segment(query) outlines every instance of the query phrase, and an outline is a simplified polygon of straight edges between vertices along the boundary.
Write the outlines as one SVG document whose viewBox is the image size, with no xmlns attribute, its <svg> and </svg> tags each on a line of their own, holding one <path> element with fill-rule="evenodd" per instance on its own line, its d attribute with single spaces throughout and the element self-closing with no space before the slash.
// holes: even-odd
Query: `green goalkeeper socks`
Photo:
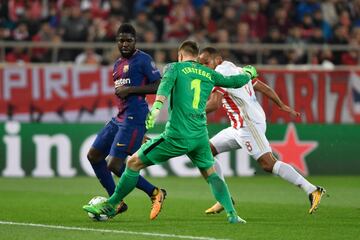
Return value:
<svg viewBox="0 0 360 240">
<path fill-rule="evenodd" d="M 212 173 L 207 179 L 208 182 L 211 188 L 212 192 L 215 197 L 217 201 L 221 203 L 227 213 L 237 214 L 236 213 L 236 211 L 233 205 L 229 191 L 226 183 L 222 180 L 220 178 L 217 174 L 218 173 Z"/>
<path fill-rule="evenodd" d="M 114 193 L 108 200 L 108 202 L 114 206 L 118 204 L 135 188 L 138 181 L 139 175 L 139 171 L 135 171 L 128 168 L 126 168 L 119 181 L 117 185 Z"/>
</svg>

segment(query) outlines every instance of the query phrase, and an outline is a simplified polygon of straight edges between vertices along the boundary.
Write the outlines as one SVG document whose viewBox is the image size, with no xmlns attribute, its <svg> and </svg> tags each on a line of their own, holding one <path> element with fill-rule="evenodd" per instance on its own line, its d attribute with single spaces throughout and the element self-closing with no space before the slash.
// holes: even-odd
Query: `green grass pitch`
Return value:
<svg viewBox="0 0 360 240">
<path fill-rule="evenodd" d="M 168 194 L 163 210 L 155 221 L 149 221 L 150 203 L 149 198 L 139 190 L 135 190 L 126 200 L 130 209 L 124 214 L 106 222 L 97 222 L 91 221 L 81 207 L 96 195 L 106 195 L 95 178 L 88 178 L 84 177 L 67 179 L 56 178 L 50 179 L 12 179 L 0 178 L 0 239 L 44 239 L 48 240 L 57 239 L 72 239 L 76 240 L 101 239 L 111 240 L 128 239 L 197 239 L 201 240 L 210 239 L 318 239 L 360 239 L 360 176 L 346 177 L 310 177 L 311 181 L 326 188 L 330 197 L 324 197 L 317 212 L 312 215 L 307 214 L 309 203 L 306 195 L 300 190 L 276 177 L 270 176 L 258 176 L 250 178 L 228 178 L 228 184 L 231 192 L 236 201 L 236 208 L 240 216 L 248 221 L 247 225 L 233 225 L 227 223 L 225 213 L 208 216 L 203 211 L 214 203 L 209 187 L 202 178 L 182 178 L 178 177 L 156 178 L 149 179 L 155 184 L 166 189 Z"/>
</svg>

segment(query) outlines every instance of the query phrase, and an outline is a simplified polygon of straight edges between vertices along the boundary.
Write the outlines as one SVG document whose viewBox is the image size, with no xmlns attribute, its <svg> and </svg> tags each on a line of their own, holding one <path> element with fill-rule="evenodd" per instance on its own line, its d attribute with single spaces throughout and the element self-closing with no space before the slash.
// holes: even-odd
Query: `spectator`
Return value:
<svg viewBox="0 0 360 240">
<path fill-rule="evenodd" d="M 306 62 L 306 56 L 304 48 L 305 44 L 305 40 L 301 38 L 301 29 L 299 26 L 295 26 L 290 29 L 289 35 L 286 40 L 286 42 L 293 45 L 293 49 L 285 53 L 287 57 L 287 61 L 292 64 L 302 64 Z"/>
<path fill-rule="evenodd" d="M 192 21 L 191 16 L 194 16 L 190 13 L 187 13 L 187 8 L 185 9 L 183 4 L 179 3 L 176 3 L 173 7 L 169 14 L 169 15 L 165 20 L 165 40 L 170 41 L 178 41 L 176 42 L 182 41 L 188 37 L 193 30 L 194 29 Z"/>
<path fill-rule="evenodd" d="M 332 44 L 342 44 L 347 45 L 349 42 L 349 31 L 347 27 L 343 25 L 338 25 L 335 29 L 334 35 L 331 41 L 329 42 Z M 336 64 L 340 64 L 341 62 L 341 55 L 345 54 L 344 53 L 344 51 L 341 51 L 337 50 L 339 51 L 334 51 L 334 59 L 335 59 L 334 63 Z"/>
<path fill-rule="evenodd" d="M 219 43 L 230 43 L 230 41 L 229 32 L 225 29 L 218 29 L 216 36 L 217 36 L 216 42 Z M 233 52 L 232 52 L 228 49 L 218 49 L 221 51 L 223 58 L 229 60 L 229 61 L 238 62 L 236 58 L 236 57 Z"/>
<path fill-rule="evenodd" d="M 3 40 L 8 41 L 12 39 L 11 36 L 11 31 L 7 28 L 1 24 L 0 25 L 0 40 Z"/>
<path fill-rule="evenodd" d="M 121 0 L 110 0 L 110 10 L 109 15 L 122 16 L 124 19 L 124 21 L 127 21 L 131 15 L 131 10 L 128 8 L 126 8 L 126 5 L 122 3 L 124 2 Z"/>
<path fill-rule="evenodd" d="M 273 26 L 279 29 L 281 35 L 283 35 L 283 37 L 287 36 L 288 32 L 292 25 L 290 19 L 288 18 L 288 14 L 285 9 L 281 7 L 275 10 L 275 12 L 274 17 L 270 19 L 270 26 Z"/>
<path fill-rule="evenodd" d="M 312 16 L 309 14 L 305 14 L 303 17 L 301 25 L 301 38 L 307 41 L 312 37 L 314 29 L 314 26 Z"/>
<path fill-rule="evenodd" d="M 264 51 L 264 55 L 265 59 L 264 60 L 266 64 L 276 65 L 277 64 L 284 64 L 285 62 L 285 57 L 282 50 L 272 50 L 268 51 Z M 280 33 L 279 29 L 272 27 L 270 30 L 269 35 L 265 38 L 263 42 L 265 43 L 272 44 L 282 44 L 285 42 Z"/>
<path fill-rule="evenodd" d="M 210 39 L 214 39 L 215 37 L 215 33 L 217 29 L 217 27 L 216 23 L 212 18 L 211 14 L 211 10 L 210 5 L 206 4 L 200 8 L 200 17 L 196 18 L 195 21 L 194 26 L 195 24 L 195 34 L 200 31 L 201 33 L 205 35 L 206 38 Z"/>
<path fill-rule="evenodd" d="M 75 58 L 75 63 L 79 65 L 100 65 L 100 64 L 102 60 L 101 56 L 95 53 L 94 49 L 90 48 L 87 48 Z"/>
<path fill-rule="evenodd" d="M 154 56 L 154 61 L 156 62 L 157 66 L 165 65 L 167 61 L 166 52 L 161 50 L 156 50 Z"/>
<path fill-rule="evenodd" d="M 35 42 L 60 42 L 61 40 L 60 36 L 59 36 L 55 34 L 55 30 L 52 28 L 48 22 L 44 22 L 41 26 L 40 30 L 37 34 L 32 37 L 32 41 Z M 52 51 L 48 48 L 33 48 L 32 51 L 32 56 L 31 60 L 34 62 L 50 62 L 52 57 L 51 55 Z"/>
<path fill-rule="evenodd" d="M 318 0 L 303 0 L 305 1 L 300 1 L 300 2 L 297 7 L 296 11 L 297 13 L 297 17 L 298 21 L 302 21 L 305 15 L 310 15 L 311 17 L 315 11 L 320 9 L 320 4 L 316 1 Z"/>
<path fill-rule="evenodd" d="M 267 19 L 264 15 L 259 12 L 259 5 L 257 1 L 250 1 L 248 4 L 247 12 L 241 17 L 241 21 L 248 23 L 250 30 L 250 35 L 253 39 L 257 39 L 259 41 L 266 36 L 267 23 Z"/>
<path fill-rule="evenodd" d="M 25 48 L 19 47 L 15 47 L 12 51 L 7 54 L 6 54 L 5 58 L 5 62 L 12 63 L 26 63 L 30 62 L 30 58 Z"/>
<path fill-rule="evenodd" d="M 98 17 L 93 20 L 93 24 L 89 27 L 88 34 L 88 41 L 93 42 L 99 42 L 106 41 L 107 33 L 107 22 L 101 18 Z"/>
<path fill-rule="evenodd" d="M 332 36 L 332 30 L 330 24 L 324 20 L 321 10 L 316 10 L 313 16 L 313 21 L 314 27 L 319 28 L 321 29 L 323 36 L 323 37 L 326 42 L 330 40 Z"/>
<path fill-rule="evenodd" d="M 156 34 L 157 30 L 156 27 L 152 21 L 148 19 L 147 13 L 144 11 L 139 11 L 136 16 L 135 20 L 131 22 L 133 23 L 132 24 L 136 30 L 137 34 L 137 38 L 139 42 L 141 42 L 145 40 L 144 37 L 145 32 L 150 31 L 154 33 L 156 38 Z"/>
<path fill-rule="evenodd" d="M 338 21 L 338 16 L 335 5 L 335 0 L 325 0 L 321 2 L 321 11 L 323 16 L 323 20 L 332 26 L 334 26 Z"/>
<path fill-rule="evenodd" d="M 152 5 L 152 9 L 151 14 L 153 21 L 157 29 L 157 41 L 161 41 L 163 39 L 164 29 L 164 20 L 168 13 L 170 8 L 170 0 L 155 0 Z"/>
<path fill-rule="evenodd" d="M 207 35 L 207 31 L 205 30 L 197 30 L 199 31 L 195 31 L 192 35 L 189 36 L 188 40 L 190 40 L 200 43 L 205 44 L 203 43 L 208 43 L 209 41 L 210 40 L 206 37 Z"/>
<path fill-rule="evenodd" d="M 235 33 L 237 29 L 237 25 L 239 21 L 236 16 L 236 10 L 231 6 L 227 6 L 225 9 L 224 16 L 218 23 L 218 29 L 224 29 L 228 32 L 231 33 Z"/>
<path fill-rule="evenodd" d="M 27 41 L 31 38 L 30 37 L 27 25 L 24 23 L 19 23 L 17 27 L 16 27 L 12 33 L 12 39 L 16 41 Z"/>
<path fill-rule="evenodd" d="M 107 21 L 106 32 L 106 36 L 104 40 L 110 42 L 114 42 L 116 41 L 116 37 L 117 31 L 122 22 L 126 21 L 125 20 L 124 16 L 110 15 Z"/>
<path fill-rule="evenodd" d="M 29 31 L 29 36 L 30 38 L 36 34 L 39 30 L 41 25 L 41 17 L 42 19 L 41 12 L 41 4 L 39 0 L 34 0 L 36 1 L 31 1 L 30 6 L 27 7 L 25 11 L 24 18 L 21 20 L 26 24 Z"/>
<path fill-rule="evenodd" d="M 253 42 L 253 41 L 250 36 L 250 32 L 248 23 L 243 22 L 239 22 L 237 25 L 237 33 L 235 41 L 237 43 L 244 44 L 248 44 Z M 247 64 L 254 63 L 256 60 L 256 55 L 254 51 L 250 50 L 243 49 L 241 50 L 236 50 L 235 53 L 237 59 L 243 64 Z"/>
<path fill-rule="evenodd" d="M 69 18 L 64 21 L 62 26 L 63 30 L 63 39 L 64 41 L 77 42 L 83 42 L 87 40 L 88 32 L 88 28 L 89 22 L 83 17 L 82 12 L 79 6 L 73 6 L 70 10 L 70 14 Z"/>
<path fill-rule="evenodd" d="M 146 30 L 143 34 L 143 42 L 151 46 L 152 45 L 156 42 L 156 36 L 155 32 L 150 30 Z M 155 52 L 155 49 L 146 49 L 146 51 L 149 55 L 154 56 Z"/>
<path fill-rule="evenodd" d="M 313 29 L 313 33 L 309 40 L 309 43 L 318 44 L 323 44 L 327 42 L 323 35 L 323 33 L 322 28 L 317 27 Z"/>
<path fill-rule="evenodd" d="M 322 49 L 319 60 L 320 60 L 319 62 L 324 68 L 329 69 L 333 69 L 334 67 L 334 57 L 333 53 L 330 48 L 325 47 L 327 48 Z"/>
<path fill-rule="evenodd" d="M 62 36 L 62 40 L 69 42 L 85 42 L 88 37 L 88 28 L 89 22 L 85 19 L 79 5 L 71 6 L 69 18 L 65 19 L 62 24 L 62 31 L 61 29 Z M 75 57 L 81 52 L 81 49 L 63 49 L 60 53 L 59 59 L 63 61 L 74 61 Z"/>
<path fill-rule="evenodd" d="M 351 65 L 355 66 L 359 64 L 358 59 L 359 61 L 359 51 L 355 49 L 349 49 L 351 50 L 342 53 L 341 56 L 341 62 L 339 62 L 343 65 Z M 355 42 L 351 42 L 351 46 L 358 47 L 359 45 L 354 41 Z"/>
</svg>

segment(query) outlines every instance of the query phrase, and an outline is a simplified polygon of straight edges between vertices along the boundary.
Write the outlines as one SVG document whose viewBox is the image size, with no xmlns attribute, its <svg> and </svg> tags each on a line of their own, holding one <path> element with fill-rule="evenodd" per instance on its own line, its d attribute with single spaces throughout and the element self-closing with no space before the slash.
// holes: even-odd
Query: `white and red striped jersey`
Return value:
<svg viewBox="0 0 360 240">
<path fill-rule="evenodd" d="M 229 88 L 215 87 L 212 91 L 217 91 L 223 95 L 222 103 L 225 110 L 231 122 L 232 127 L 237 129 L 249 125 L 249 121 L 256 124 L 266 124 L 266 117 L 264 112 L 261 106 L 257 100 L 253 87 L 256 83 L 258 79 L 254 79 L 247 84 L 240 88 Z M 220 65 L 217 66 L 215 70 L 225 76 L 237 75 L 242 73 L 242 69 L 231 62 L 227 61 L 223 61 Z"/>
</svg>

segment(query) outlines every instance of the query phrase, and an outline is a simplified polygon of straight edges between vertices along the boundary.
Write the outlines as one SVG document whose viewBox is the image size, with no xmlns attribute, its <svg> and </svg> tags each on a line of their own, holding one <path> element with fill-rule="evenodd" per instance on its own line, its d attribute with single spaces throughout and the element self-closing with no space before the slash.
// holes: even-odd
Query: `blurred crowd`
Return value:
<svg viewBox="0 0 360 240">
<path fill-rule="evenodd" d="M 314 64 L 355 65 L 359 64 L 359 53 L 356 49 L 336 51 L 326 46 L 330 44 L 339 44 L 357 47 L 360 46 L 360 0 L 306 0 L 300 1 L 282 0 L 171 0 L 32 0 L 0 0 L 0 41 L 17 41 L 76 42 L 115 42 L 116 31 L 121 23 L 130 22 L 136 27 L 139 42 L 149 43 L 164 42 L 180 42 L 186 39 L 196 40 L 203 45 L 214 43 L 232 43 L 247 44 L 255 43 L 282 44 L 291 44 L 292 48 L 288 50 L 263 50 L 261 64 Z M 80 64 L 88 63 L 95 64 L 110 64 L 118 54 L 114 49 L 110 51 L 87 48 L 85 49 L 62 49 L 57 57 L 57 61 L 74 61 Z M 25 46 L 5 49 L 5 62 L 50 62 L 52 58 L 52 50 L 44 48 L 29 49 Z M 255 50 L 223 50 L 225 57 L 240 64 L 249 64 L 258 62 Z M 176 60 L 176 50 L 150 49 L 150 53 L 158 63 Z M 324 46 L 321 50 L 309 52 L 304 50 L 305 44 L 320 44 Z"/>
</svg>

